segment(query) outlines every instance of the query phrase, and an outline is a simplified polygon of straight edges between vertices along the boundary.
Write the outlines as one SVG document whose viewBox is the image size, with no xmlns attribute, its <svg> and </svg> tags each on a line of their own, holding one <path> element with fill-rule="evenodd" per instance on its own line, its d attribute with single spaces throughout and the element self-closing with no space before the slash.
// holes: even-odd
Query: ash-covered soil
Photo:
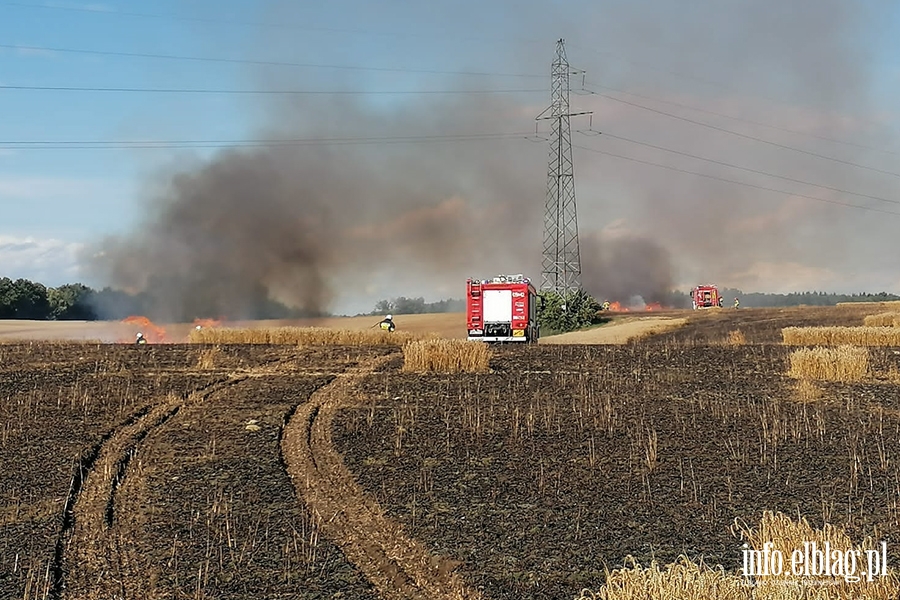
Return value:
<svg viewBox="0 0 900 600">
<path fill-rule="evenodd" d="M 705 310 L 685 311 L 679 316 L 688 317 L 688 322 L 677 330 L 653 336 L 639 342 L 652 344 L 705 345 L 726 343 L 730 332 L 742 331 L 748 343 L 762 343 L 777 344 L 782 342 L 781 329 L 787 327 L 830 326 L 862 326 L 866 315 L 886 311 L 876 307 L 861 305 L 855 306 L 765 308 L 726 308 Z"/>
<path fill-rule="evenodd" d="M 366 390 L 372 399 L 370 406 L 345 411 L 338 425 L 337 446 L 363 486 L 415 537 L 427 542 L 434 551 L 464 561 L 463 575 L 491 599 L 575 597 L 582 587 L 596 588 L 604 581 L 603 568 L 621 566 L 629 554 L 645 565 L 655 558 L 665 564 L 684 554 L 735 570 L 742 563 L 741 542 L 728 531 L 737 517 L 754 526 L 765 509 L 803 515 L 819 527 L 824 521 L 845 526 L 853 538 L 875 534 L 893 548 L 900 539 L 897 517 L 900 443 L 900 387 L 884 384 L 825 385 L 822 401 L 801 402 L 783 375 L 788 349 L 779 346 L 685 347 L 631 345 L 615 347 L 540 347 L 503 349 L 493 362 L 495 373 L 484 375 L 418 377 L 393 373 L 370 377 Z M 882 364 L 898 362 L 891 350 L 880 350 Z M 895 549 L 889 560 L 900 559 Z"/>
<path fill-rule="evenodd" d="M 325 598 L 341 590 L 359 598 L 371 597 L 368 585 L 328 540 L 319 538 L 311 517 L 298 502 L 283 467 L 278 446 L 279 431 L 288 414 L 314 390 L 370 351 L 365 349 L 244 346 L 205 347 L 185 345 L 135 346 L 50 343 L 0 345 L 0 498 L 0 598 L 63 593 L 74 573 L 89 572 L 97 565 L 77 563 L 71 534 L 80 486 L 109 475 L 91 470 L 103 448 L 168 398 L 183 399 L 184 407 L 126 450 L 127 468 L 111 487 L 117 492 L 107 511 L 116 518 L 106 535 L 117 539 L 143 575 L 122 586 L 123 591 L 155 590 L 165 597 L 194 597 L 198 589 L 210 597 Z"/>
</svg>

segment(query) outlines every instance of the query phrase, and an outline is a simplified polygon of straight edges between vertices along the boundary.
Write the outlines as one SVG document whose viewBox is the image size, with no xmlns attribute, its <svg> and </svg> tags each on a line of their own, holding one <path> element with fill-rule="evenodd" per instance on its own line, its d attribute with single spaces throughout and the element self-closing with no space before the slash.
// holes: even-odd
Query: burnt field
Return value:
<svg viewBox="0 0 900 600">
<path fill-rule="evenodd" d="M 691 311 L 681 311 L 680 316 L 688 316 L 688 322 L 678 330 L 654 336 L 642 341 L 646 343 L 687 345 L 686 344 L 704 345 L 725 343 L 731 331 L 742 331 L 747 343 L 777 344 L 782 342 L 781 328 L 788 327 L 825 326 L 857 326 L 863 324 L 865 316 L 885 309 L 874 308 L 866 303 L 860 302 L 858 306 L 764 308 L 728 308 Z M 670 313 L 659 312 L 664 316 Z"/>
<path fill-rule="evenodd" d="M 310 349 L 300 352 L 282 347 L 242 346 L 212 349 L 186 346 L 95 346 L 75 344 L 0 345 L 0 423 L 2 427 L 0 485 L 0 598 L 98 598 L 295 597 L 298 589 L 308 598 L 329 598 L 338 592 L 361 598 L 373 597 L 371 587 L 328 539 L 318 537 L 317 522 L 296 499 L 279 452 L 280 431 L 287 416 L 313 392 L 367 352 L 354 349 Z"/>
<path fill-rule="evenodd" d="M 806 517 L 813 526 L 838 525 L 857 541 L 868 535 L 887 542 L 890 564 L 900 562 L 900 385 L 875 376 L 851 383 L 817 382 L 815 398 L 786 376 L 791 348 L 777 344 L 783 325 L 859 325 L 865 313 L 859 308 L 703 311 L 680 330 L 624 345 L 503 347 L 495 349 L 488 373 L 422 374 L 404 372 L 401 348 L 268 345 L 106 345 L 42 343 L 0 344 L 0 598 L 398 598 L 569 599 L 605 583 L 605 568 L 620 568 L 627 557 L 669 564 L 683 554 L 732 571 L 741 566 L 741 541 L 730 532 L 736 519 L 754 526 L 764 510 Z M 870 365 L 881 374 L 900 368 L 897 348 L 871 348 Z M 747 345 L 723 343 L 734 329 L 743 332 Z"/>
<path fill-rule="evenodd" d="M 799 401 L 782 375 L 788 351 L 776 346 L 674 348 L 634 345 L 629 346 L 510 349 L 495 358 L 496 373 L 460 377 L 387 375 L 369 380 L 366 393 L 378 401 L 342 415 L 339 448 L 361 483 L 415 537 L 426 541 L 434 551 L 463 560 L 466 579 L 490 598 L 568 598 L 602 583 L 604 567 L 619 568 L 630 554 L 646 566 L 654 558 L 668 564 L 683 554 L 734 570 L 741 566 L 740 542 L 729 531 L 736 517 L 753 524 L 765 509 L 806 516 L 812 524 L 842 524 L 853 538 L 876 534 L 891 547 L 900 542 L 898 522 L 900 438 L 900 387 L 884 384 L 831 385 L 817 403 Z M 887 365 L 900 359 L 888 349 L 878 359 Z"/>
</svg>

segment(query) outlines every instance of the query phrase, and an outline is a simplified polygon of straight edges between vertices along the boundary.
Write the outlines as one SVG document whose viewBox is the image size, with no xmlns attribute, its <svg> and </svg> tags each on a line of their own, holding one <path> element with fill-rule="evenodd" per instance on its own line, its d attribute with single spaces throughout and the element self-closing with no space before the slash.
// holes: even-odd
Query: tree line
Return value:
<svg viewBox="0 0 900 600">
<path fill-rule="evenodd" d="M 120 320 L 132 315 L 149 315 L 152 298 L 144 293 L 132 294 L 106 287 L 98 291 L 80 282 L 51 287 L 25 279 L 11 279 L 3 276 L 0 280 L 0 319 L 59 320 Z M 827 306 L 845 302 L 900 301 L 900 296 L 884 292 L 874 293 L 835 294 L 817 291 L 784 294 L 746 293 L 738 289 L 722 288 L 720 292 L 728 304 L 733 297 L 739 298 L 743 307 Z M 465 299 L 447 299 L 427 303 L 423 297 L 412 298 L 401 296 L 391 299 L 379 300 L 369 315 L 465 312 Z M 282 319 L 307 316 L 276 301 L 271 301 L 259 310 L 265 313 L 256 318 Z M 666 296 L 662 304 L 671 307 L 690 307 L 689 292 L 673 291 Z M 585 306 L 594 306 L 592 301 Z M 628 299 L 619 299 L 624 303 Z"/>
<path fill-rule="evenodd" d="M 880 302 L 900 300 L 900 296 L 884 292 L 876 293 L 869 293 L 839 294 L 820 292 L 802 292 L 783 294 L 745 293 L 738 289 L 720 288 L 720 293 L 725 300 L 726 306 L 734 297 L 739 298 L 742 307 L 785 307 L 805 305 L 810 306 L 832 306 L 839 303 L 852 302 Z M 691 302 L 688 298 L 688 307 Z"/>
<path fill-rule="evenodd" d="M 59 320 L 95 320 L 98 314 L 91 303 L 92 295 L 97 292 L 82 284 L 68 284 L 53 288 L 25 279 L 14 280 L 5 277 L 0 279 L 0 319 Z"/>
<path fill-rule="evenodd" d="M 466 308 L 465 299 L 447 299 L 434 302 L 426 302 L 423 297 L 411 298 L 402 296 L 392 299 L 384 299 L 377 302 L 373 311 L 365 314 L 369 316 L 378 316 L 390 314 L 422 314 L 433 313 L 464 312 Z"/>
<path fill-rule="evenodd" d="M 25 279 L 11 279 L 3 276 L 0 280 L 0 319 L 47 320 L 121 320 L 133 315 L 152 316 L 155 298 L 147 292 L 132 294 L 107 287 L 97 290 L 81 283 L 64 284 L 58 287 L 50 287 Z M 305 317 L 306 313 L 273 300 L 269 300 L 256 308 L 256 319 L 285 319 Z M 219 318 L 226 315 L 195 315 L 187 318 Z"/>
</svg>

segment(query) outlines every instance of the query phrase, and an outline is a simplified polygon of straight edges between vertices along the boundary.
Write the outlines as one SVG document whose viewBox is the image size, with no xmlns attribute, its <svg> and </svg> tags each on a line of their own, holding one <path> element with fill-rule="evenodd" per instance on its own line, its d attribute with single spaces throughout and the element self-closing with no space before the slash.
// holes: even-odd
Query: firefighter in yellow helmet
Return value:
<svg viewBox="0 0 900 600">
<path fill-rule="evenodd" d="M 739 308 L 740 303 L 738 298 L 734 298 L 734 307 L 735 309 Z"/>
</svg>

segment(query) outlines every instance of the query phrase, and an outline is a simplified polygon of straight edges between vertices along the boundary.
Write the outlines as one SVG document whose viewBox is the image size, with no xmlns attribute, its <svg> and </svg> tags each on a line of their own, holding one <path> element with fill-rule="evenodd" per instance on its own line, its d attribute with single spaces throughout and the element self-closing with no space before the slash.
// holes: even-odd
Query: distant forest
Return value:
<svg viewBox="0 0 900 600">
<path fill-rule="evenodd" d="M 366 315 L 409 314 L 444 313 L 451 312 L 464 312 L 466 309 L 465 299 L 448 299 L 430 303 L 425 301 L 424 297 L 410 298 L 401 296 L 392 300 L 385 299 L 376 303 L 374 310 Z"/>
<path fill-rule="evenodd" d="M 736 297 L 740 300 L 741 307 L 786 307 L 803 305 L 810 306 L 832 306 L 838 303 L 851 302 L 872 302 L 895 301 L 900 300 L 900 296 L 883 292 L 872 294 L 868 293 L 848 294 L 837 294 L 822 292 L 804 292 L 784 294 L 748 293 L 736 289 L 722 288 L 720 292 L 725 301 L 726 306 Z M 687 306 L 690 306 L 689 292 L 684 294 L 687 299 Z"/>
<path fill-rule="evenodd" d="M 151 316 L 153 299 L 149 294 L 129 294 L 123 291 L 107 288 L 96 290 L 80 283 L 68 284 L 53 288 L 25 279 L 0 278 L 0 319 L 57 320 L 121 320 L 134 315 Z M 308 315 L 276 301 L 271 300 L 257 309 L 259 319 L 286 319 L 303 317 Z M 197 315 L 193 318 L 219 318 L 223 315 Z"/>
<path fill-rule="evenodd" d="M 147 315 L 150 300 L 143 294 L 133 295 L 109 288 L 95 290 L 78 282 L 51 288 L 26 279 L 13 279 L 0 277 L 0 319 L 59 320 L 120 320 L 132 315 Z M 900 296 L 883 292 L 879 293 L 835 294 L 823 292 L 806 292 L 785 294 L 745 293 L 740 290 L 724 288 L 721 292 L 727 307 L 736 296 L 744 307 L 828 306 L 843 302 L 900 300 Z M 465 311 L 465 301 L 461 299 L 448 299 L 427 303 L 423 297 L 411 298 L 400 297 L 378 301 L 373 310 L 365 315 L 416 314 Z M 304 317 L 304 313 L 272 300 L 257 318 L 282 319 Z M 675 307 L 690 307 L 690 300 L 688 292 L 675 291 L 662 300 L 665 305 Z M 217 318 L 222 315 L 196 315 L 197 318 Z"/>
</svg>

